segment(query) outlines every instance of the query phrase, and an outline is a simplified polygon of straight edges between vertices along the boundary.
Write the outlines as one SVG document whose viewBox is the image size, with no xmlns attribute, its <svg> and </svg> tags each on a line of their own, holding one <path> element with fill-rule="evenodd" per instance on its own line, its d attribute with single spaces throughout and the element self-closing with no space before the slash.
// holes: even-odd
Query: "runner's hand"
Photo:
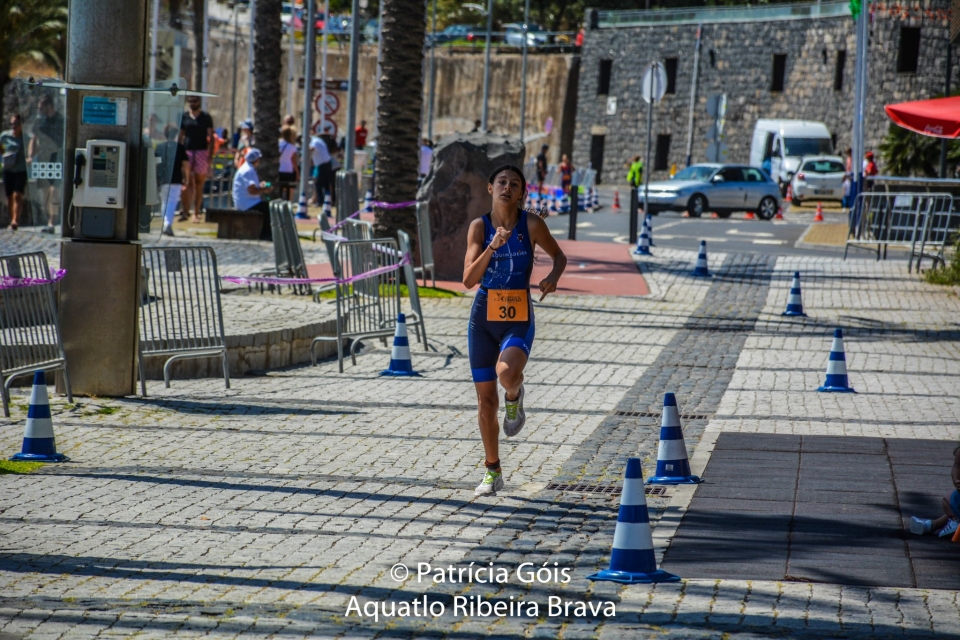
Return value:
<svg viewBox="0 0 960 640">
<path fill-rule="evenodd" d="M 557 280 L 549 276 L 541 281 L 539 285 L 540 290 L 542 294 L 539 300 L 541 303 L 548 294 L 556 291 L 557 287 Z"/>
<path fill-rule="evenodd" d="M 498 227 L 494 236 L 489 245 L 491 249 L 495 251 L 506 244 L 511 234 L 510 231 L 502 227 Z"/>
</svg>

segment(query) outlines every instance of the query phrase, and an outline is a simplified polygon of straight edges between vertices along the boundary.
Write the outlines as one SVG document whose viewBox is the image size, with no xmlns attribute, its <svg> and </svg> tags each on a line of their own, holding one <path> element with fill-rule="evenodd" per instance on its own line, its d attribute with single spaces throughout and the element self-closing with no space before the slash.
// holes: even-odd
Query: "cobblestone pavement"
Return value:
<svg viewBox="0 0 960 640">
<path fill-rule="evenodd" d="M 857 587 L 789 582 L 698 580 L 655 586 L 589 583 L 584 576 L 607 564 L 616 516 L 616 497 L 547 489 L 548 483 L 572 481 L 614 486 L 626 455 L 640 455 L 649 471 L 656 456 L 658 408 L 665 390 L 677 393 L 693 464 L 702 468 L 718 433 L 725 431 L 957 439 L 960 435 L 958 299 L 954 293 L 920 284 L 899 262 L 710 254 L 711 279 L 689 278 L 696 253 L 661 249 L 641 265 L 653 293 L 645 298 L 557 297 L 537 307 L 538 332 L 527 376 L 527 424 L 523 433 L 501 445 L 508 487 L 496 497 L 472 497 L 483 470 L 464 335 L 470 299 L 423 300 L 434 352 L 413 351 L 420 379 L 376 378 L 390 354 L 375 342 L 341 375 L 333 361 L 238 380 L 226 392 L 217 380 L 184 381 L 147 399 L 80 399 L 74 407 L 54 399 L 58 446 L 74 461 L 23 475 L 0 475 L 0 633 L 46 637 L 425 637 L 584 638 L 923 637 L 960 635 L 960 606 L 956 591 Z M 834 326 L 845 328 L 848 366 L 857 395 L 818 394 Z M 507 584 L 417 581 L 416 564 L 471 566 L 509 569 Z M 665 545 L 689 494 L 675 489 L 649 498 L 657 543 Z M 374 619 L 348 612 L 354 597 L 359 607 L 427 601 L 446 605 L 445 615 Z M 453 609 L 458 597 L 488 602 L 539 603 L 538 615 L 472 616 Z M 514 571 L 523 562 L 571 569 L 569 582 L 525 583 Z M 0 421 L 2 451 L 18 449 L 27 397 L 20 391 L 12 419 Z M 782 318 L 790 275 L 802 270 L 806 319 Z M 550 598 L 614 604 L 616 616 L 550 611 Z M 390 572 L 397 561 L 414 571 L 398 583 Z"/>
</svg>

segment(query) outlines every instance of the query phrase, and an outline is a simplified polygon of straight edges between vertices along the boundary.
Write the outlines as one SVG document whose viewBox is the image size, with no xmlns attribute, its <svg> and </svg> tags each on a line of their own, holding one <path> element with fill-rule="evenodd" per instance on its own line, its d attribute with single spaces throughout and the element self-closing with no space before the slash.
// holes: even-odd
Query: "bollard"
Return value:
<svg viewBox="0 0 960 640">
<path fill-rule="evenodd" d="M 635 245 L 638 237 L 638 227 L 637 214 L 639 206 L 638 190 L 631 187 L 630 192 L 629 215 L 629 241 L 631 245 Z"/>
<path fill-rule="evenodd" d="M 568 236 L 568 240 L 576 240 L 576 231 L 578 208 L 578 186 L 573 186 L 571 190 L 570 199 L 569 227 Z"/>
</svg>

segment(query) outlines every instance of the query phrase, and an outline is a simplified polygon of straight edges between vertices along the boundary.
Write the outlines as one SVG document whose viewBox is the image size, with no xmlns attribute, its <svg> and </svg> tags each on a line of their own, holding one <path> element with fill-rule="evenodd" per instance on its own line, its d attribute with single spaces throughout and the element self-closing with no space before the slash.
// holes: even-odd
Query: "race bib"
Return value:
<svg viewBox="0 0 960 640">
<path fill-rule="evenodd" d="M 528 291 L 524 289 L 517 290 L 495 289 L 489 289 L 487 301 L 487 320 L 494 322 L 526 322 L 529 318 L 528 311 L 529 307 L 528 298 Z"/>
</svg>

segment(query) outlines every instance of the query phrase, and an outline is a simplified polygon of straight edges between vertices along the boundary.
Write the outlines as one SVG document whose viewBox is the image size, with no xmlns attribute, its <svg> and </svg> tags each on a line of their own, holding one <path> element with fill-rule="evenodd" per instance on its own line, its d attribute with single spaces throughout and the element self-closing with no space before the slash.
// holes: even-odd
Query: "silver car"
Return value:
<svg viewBox="0 0 960 640">
<path fill-rule="evenodd" d="M 798 170 L 794 175 L 791 182 L 792 190 L 792 202 L 799 205 L 804 199 L 819 200 L 843 200 L 843 185 L 845 174 L 845 166 L 842 158 L 835 156 L 809 156 L 802 158 Z"/>
<path fill-rule="evenodd" d="M 686 211 L 691 217 L 699 217 L 706 212 L 713 211 L 723 218 L 729 217 L 733 212 L 744 211 L 754 212 L 760 219 L 769 220 L 777 213 L 780 202 L 780 190 L 765 172 L 753 167 L 743 165 L 699 164 L 684 168 L 672 178 L 665 181 L 651 182 L 649 186 L 649 206 L 651 214 L 663 211 Z M 638 190 L 641 206 L 643 202 L 643 185 Z"/>
</svg>

